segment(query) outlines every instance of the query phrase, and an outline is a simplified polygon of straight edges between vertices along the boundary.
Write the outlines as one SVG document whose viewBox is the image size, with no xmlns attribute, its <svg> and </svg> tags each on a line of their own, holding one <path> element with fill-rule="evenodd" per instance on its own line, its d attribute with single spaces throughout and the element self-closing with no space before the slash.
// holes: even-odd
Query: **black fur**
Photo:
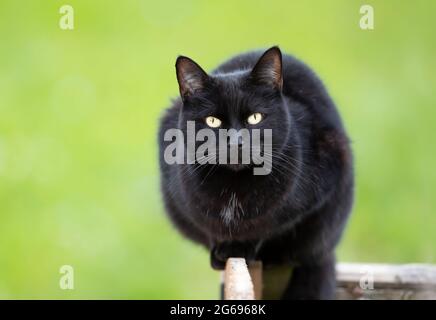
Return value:
<svg viewBox="0 0 436 320">
<path fill-rule="evenodd" d="M 296 299 L 330 299 L 334 297 L 335 280 L 334 267 L 334 250 L 340 238 L 352 206 L 353 194 L 353 180 L 352 157 L 348 139 L 335 106 L 319 79 L 306 65 L 289 55 L 282 55 L 278 47 L 273 47 L 262 56 L 263 52 L 255 51 L 236 56 L 221 65 L 208 76 L 201 68 L 188 58 L 180 57 L 177 62 L 177 71 L 182 99 L 176 99 L 162 118 L 159 135 L 161 178 L 161 186 L 166 209 L 175 226 L 188 238 L 205 246 L 210 250 L 212 267 L 221 269 L 229 256 L 244 256 L 247 260 L 260 259 L 265 265 L 286 264 L 294 266 L 294 271 L 283 298 Z M 264 176 L 254 176 L 250 167 L 232 168 L 226 165 L 168 165 L 163 158 L 164 149 L 171 142 L 164 142 L 163 135 L 168 128 L 180 128 L 185 130 L 187 120 L 196 120 L 196 130 L 206 127 L 203 119 L 211 114 L 223 120 L 223 128 L 237 128 L 248 127 L 244 121 L 252 112 L 262 112 L 266 118 L 256 127 L 273 129 L 273 155 L 272 173 Z M 224 222 L 220 212 L 231 200 L 235 196 L 238 202 L 230 222 Z M 183 82 L 184 73 L 189 72 L 190 83 Z"/>
</svg>

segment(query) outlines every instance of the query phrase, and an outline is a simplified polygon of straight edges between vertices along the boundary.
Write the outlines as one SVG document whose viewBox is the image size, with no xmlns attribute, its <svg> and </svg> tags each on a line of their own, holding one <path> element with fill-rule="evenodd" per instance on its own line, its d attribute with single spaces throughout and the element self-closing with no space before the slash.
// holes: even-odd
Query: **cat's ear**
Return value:
<svg viewBox="0 0 436 320">
<path fill-rule="evenodd" d="M 260 58 L 254 67 L 251 73 L 251 77 L 256 83 L 268 85 L 276 89 L 281 90 L 283 85 L 282 68 L 282 55 L 280 50 L 276 45 L 266 51 Z"/>
<path fill-rule="evenodd" d="M 189 58 L 183 56 L 179 56 L 176 61 L 176 70 L 177 78 L 179 85 L 180 94 L 183 99 L 194 94 L 197 91 L 203 89 L 206 85 L 209 77 L 205 71 L 195 62 Z"/>
</svg>

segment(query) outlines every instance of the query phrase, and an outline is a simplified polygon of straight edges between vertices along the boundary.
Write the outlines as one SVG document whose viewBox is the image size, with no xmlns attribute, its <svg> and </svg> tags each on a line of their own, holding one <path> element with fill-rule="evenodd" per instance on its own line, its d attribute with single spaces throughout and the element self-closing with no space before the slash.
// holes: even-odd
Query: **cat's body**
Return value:
<svg viewBox="0 0 436 320">
<path fill-rule="evenodd" d="M 222 64 L 205 79 L 198 65 L 189 60 L 178 60 L 177 70 L 182 98 L 175 100 L 162 119 L 159 136 L 162 191 L 167 211 L 173 222 L 184 235 L 210 249 L 212 264 L 215 268 L 222 268 L 226 259 L 231 256 L 240 256 L 263 261 L 264 265 L 287 264 L 294 266 L 293 276 L 283 296 L 292 299 L 314 299 L 333 298 L 335 281 L 334 268 L 334 249 L 340 238 L 352 205 L 353 191 L 352 157 L 347 137 L 336 109 L 320 81 L 308 67 L 288 54 L 282 57 L 278 48 L 272 48 L 265 53 L 256 51 L 239 55 Z M 169 142 L 164 142 L 164 132 L 171 128 L 185 129 L 184 121 L 191 120 L 201 123 L 201 118 L 211 114 L 222 120 L 223 126 L 241 128 L 245 122 L 241 120 L 252 112 L 262 112 L 264 119 L 257 127 L 274 129 L 272 168 L 271 174 L 256 176 L 247 167 L 235 170 L 224 165 L 168 165 L 162 155 Z"/>
</svg>

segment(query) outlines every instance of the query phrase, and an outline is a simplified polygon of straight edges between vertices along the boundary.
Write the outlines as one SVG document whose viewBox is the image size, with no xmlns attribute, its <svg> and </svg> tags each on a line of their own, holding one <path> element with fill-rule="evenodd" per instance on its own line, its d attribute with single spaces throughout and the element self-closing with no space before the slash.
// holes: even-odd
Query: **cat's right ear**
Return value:
<svg viewBox="0 0 436 320">
<path fill-rule="evenodd" d="M 179 56 L 176 61 L 176 70 L 177 78 L 179 85 L 180 94 L 183 100 L 192 95 L 197 91 L 203 89 L 206 85 L 209 77 L 205 71 L 195 62 L 189 58 L 183 56 Z"/>
<path fill-rule="evenodd" d="M 282 56 L 281 51 L 278 46 L 274 46 L 267 50 L 260 58 L 254 67 L 251 73 L 252 79 L 257 83 L 261 83 L 269 86 L 276 89 L 281 90 L 283 85 L 282 64 Z"/>
</svg>

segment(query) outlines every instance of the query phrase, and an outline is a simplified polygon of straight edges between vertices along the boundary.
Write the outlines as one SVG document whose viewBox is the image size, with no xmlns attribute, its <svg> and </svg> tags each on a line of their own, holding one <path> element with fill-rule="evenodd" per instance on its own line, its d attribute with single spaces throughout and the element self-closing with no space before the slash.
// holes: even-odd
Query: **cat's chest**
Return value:
<svg viewBox="0 0 436 320">
<path fill-rule="evenodd" d="M 213 184 L 212 186 L 205 184 L 203 188 L 196 193 L 192 202 L 197 208 L 197 213 L 209 217 L 217 218 L 227 225 L 232 224 L 239 221 L 257 216 L 262 212 L 263 214 L 271 205 L 270 201 L 274 201 L 274 188 L 260 188 L 258 184 L 251 183 L 251 184 L 242 183 L 237 180 L 230 183 Z"/>
<path fill-rule="evenodd" d="M 244 207 L 247 207 L 236 193 L 232 191 L 221 203 L 221 207 L 219 210 L 219 215 L 225 224 L 230 224 L 232 221 L 239 220 L 245 215 Z"/>
</svg>

